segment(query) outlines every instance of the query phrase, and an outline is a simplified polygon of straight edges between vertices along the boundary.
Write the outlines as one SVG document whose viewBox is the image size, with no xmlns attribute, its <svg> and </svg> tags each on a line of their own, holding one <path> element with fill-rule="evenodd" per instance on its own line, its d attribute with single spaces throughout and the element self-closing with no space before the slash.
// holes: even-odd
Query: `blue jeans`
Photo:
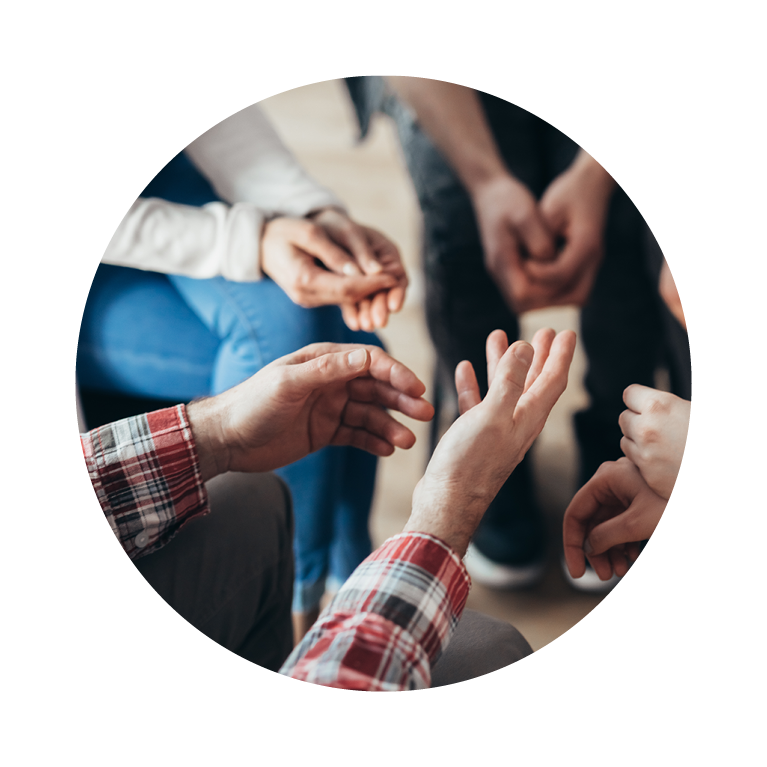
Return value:
<svg viewBox="0 0 767 767">
<path fill-rule="evenodd" d="M 268 278 L 256 283 L 234 283 L 220 278 L 200 280 L 103 265 L 97 270 L 84 313 L 77 356 L 77 377 L 82 387 L 143 397 L 183 401 L 219 393 L 249 377 L 271 361 L 311 343 L 324 341 L 382 344 L 374 334 L 350 331 L 344 324 L 337 306 L 308 310 L 295 305 L 277 285 Z M 328 447 L 278 471 L 291 488 L 295 506 L 296 530 L 294 545 L 296 573 L 293 610 L 306 611 L 317 605 L 329 578 L 341 584 L 371 551 L 368 522 L 376 471 L 376 457 L 353 448 Z"/>
</svg>

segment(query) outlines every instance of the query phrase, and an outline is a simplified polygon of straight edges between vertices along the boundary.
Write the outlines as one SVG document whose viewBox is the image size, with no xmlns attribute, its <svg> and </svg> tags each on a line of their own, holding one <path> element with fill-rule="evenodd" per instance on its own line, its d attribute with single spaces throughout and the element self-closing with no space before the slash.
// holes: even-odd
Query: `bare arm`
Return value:
<svg viewBox="0 0 767 767">
<path fill-rule="evenodd" d="M 421 126 L 447 158 L 471 195 L 485 183 L 510 175 L 498 150 L 477 94 L 473 89 L 443 81 L 406 77 L 388 77 L 387 81 L 400 98 L 414 110 Z"/>
</svg>

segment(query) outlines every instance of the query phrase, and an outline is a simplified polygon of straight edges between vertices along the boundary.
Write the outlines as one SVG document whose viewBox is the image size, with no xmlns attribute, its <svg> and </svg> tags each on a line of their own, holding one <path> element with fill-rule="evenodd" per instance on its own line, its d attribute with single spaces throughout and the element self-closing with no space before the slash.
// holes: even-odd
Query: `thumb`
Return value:
<svg viewBox="0 0 767 767">
<path fill-rule="evenodd" d="M 370 352 L 362 346 L 344 351 L 325 354 L 303 363 L 295 366 L 292 372 L 294 381 L 303 391 L 307 395 L 325 386 L 348 381 L 353 379 L 363 374 L 369 369 L 371 363 Z"/>
<path fill-rule="evenodd" d="M 637 540 L 632 528 L 631 520 L 632 516 L 632 506 L 629 509 L 606 521 L 601 523 L 593 528 L 584 543 L 584 551 L 588 556 L 602 554 L 614 546 Z"/>
</svg>

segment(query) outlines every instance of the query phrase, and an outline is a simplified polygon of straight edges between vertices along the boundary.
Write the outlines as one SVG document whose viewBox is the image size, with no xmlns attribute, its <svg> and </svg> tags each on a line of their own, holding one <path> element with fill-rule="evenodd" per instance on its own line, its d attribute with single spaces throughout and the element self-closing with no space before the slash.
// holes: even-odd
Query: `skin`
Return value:
<svg viewBox="0 0 767 767">
<path fill-rule="evenodd" d="M 274 218 L 265 225 L 261 243 L 261 263 L 263 271 L 277 283 L 296 304 L 308 308 L 329 305 L 340 305 L 346 324 L 353 330 L 373 330 L 386 326 L 390 314 L 402 309 L 408 281 L 398 248 L 380 232 L 352 221 L 344 212 L 334 208 L 325 208 L 304 219 L 285 217 Z"/>
<path fill-rule="evenodd" d="M 671 495 L 682 461 L 688 431 L 691 403 L 670 393 L 635 384 L 625 389 L 623 398 L 628 409 L 619 416 L 619 425 L 624 436 L 621 440 L 621 449 L 638 469 L 645 481 L 658 495 L 667 500 Z"/>
<path fill-rule="evenodd" d="M 490 386 L 485 399 L 481 400 L 475 372 L 468 361 L 461 362 L 456 370 L 456 383 L 462 414 L 453 424 L 438 445 L 421 480 L 414 490 L 412 512 L 405 530 L 431 533 L 446 542 L 461 556 L 465 554 L 470 540 L 491 501 L 540 433 L 553 406 L 566 387 L 567 377 L 575 346 L 575 334 L 570 330 L 557 335 L 551 330 L 543 330 L 536 334 L 532 346 L 521 340 L 509 347 L 504 331 L 494 331 L 488 338 L 487 355 Z"/>
<path fill-rule="evenodd" d="M 486 268 L 509 306 L 518 313 L 554 305 L 582 305 L 587 301 L 603 256 L 604 231 L 608 207 L 615 183 L 602 167 L 582 149 L 570 167 L 554 180 L 539 201 L 505 166 L 475 91 L 455 84 L 418 78 L 389 77 L 388 82 L 401 98 L 414 109 L 421 126 L 449 160 L 470 195 L 476 215 L 483 247 Z"/>
<path fill-rule="evenodd" d="M 417 420 L 428 421 L 433 417 L 433 407 L 423 399 L 424 385 L 413 372 L 375 346 L 328 344 L 312 345 L 274 361 L 246 381 L 215 397 L 191 403 L 187 410 L 198 451 L 203 481 L 226 471 L 265 472 L 286 465 L 328 445 L 351 445 L 380 456 L 390 455 L 397 446 L 408 450 L 416 440 L 410 429 L 397 422 L 384 408 L 398 411 Z"/>
<path fill-rule="evenodd" d="M 577 579 L 585 573 L 586 557 L 601 580 L 608 580 L 613 574 L 622 577 L 641 552 L 638 543 L 649 538 L 659 522 L 667 502 L 651 490 L 636 467 L 625 457 L 617 461 L 604 463 L 574 497 L 564 514 L 563 539 L 566 563 L 572 576 Z"/>
</svg>

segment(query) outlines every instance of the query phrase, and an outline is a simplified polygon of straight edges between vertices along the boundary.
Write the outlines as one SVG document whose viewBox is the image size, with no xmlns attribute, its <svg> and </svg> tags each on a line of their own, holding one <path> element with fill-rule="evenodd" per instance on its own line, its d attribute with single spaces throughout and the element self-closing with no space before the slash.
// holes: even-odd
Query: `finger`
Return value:
<svg viewBox="0 0 767 767">
<path fill-rule="evenodd" d="M 371 354 L 364 346 L 356 347 L 352 347 L 347 350 L 326 354 L 296 365 L 291 365 L 288 369 L 288 383 L 298 395 L 302 396 L 332 384 L 351 380 L 367 372 L 371 364 Z"/>
<path fill-rule="evenodd" d="M 363 298 L 357 303 L 359 321 L 361 329 L 371 333 L 375 329 L 373 323 L 371 312 L 372 304 L 370 298 Z"/>
<path fill-rule="evenodd" d="M 509 417 L 513 416 L 516 405 L 523 393 L 526 377 L 533 359 L 533 347 L 525 341 L 517 341 L 507 349 L 496 368 L 493 380 L 489 388 L 486 400 L 503 410 Z"/>
<path fill-rule="evenodd" d="M 368 345 L 372 359 L 369 374 L 377 380 L 386 382 L 396 389 L 414 397 L 420 397 L 426 390 L 425 384 L 408 368 L 403 364 L 395 360 L 380 348 Z"/>
<path fill-rule="evenodd" d="M 383 274 L 377 276 L 349 277 L 340 276 L 324 269 L 313 263 L 307 263 L 302 270 L 292 292 L 304 300 L 311 301 L 310 306 L 331 305 L 339 305 L 345 303 L 357 303 L 369 295 L 393 287 L 396 282 L 391 275 Z"/>
<path fill-rule="evenodd" d="M 413 419 L 425 422 L 430 421 L 434 415 L 434 407 L 421 397 L 414 397 L 397 390 L 388 383 L 368 377 L 362 377 L 350 381 L 347 385 L 347 391 L 351 399 L 357 402 L 375 404 L 388 409 L 395 410 Z"/>
<path fill-rule="evenodd" d="M 524 395 L 524 401 L 520 402 L 515 413 L 515 420 L 520 428 L 531 432 L 534 438 L 543 426 L 552 408 L 566 388 L 568 375 L 575 348 L 576 338 L 574 331 L 567 330 L 558 334 L 553 341 L 542 371 Z"/>
<path fill-rule="evenodd" d="M 354 276 L 361 276 L 363 272 L 354 257 L 333 241 L 327 233 L 321 226 L 307 221 L 305 225 L 299 228 L 293 241 L 297 246 L 310 255 L 319 260 L 331 271 L 339 275 Z M 379 266 L 378 272 L 382 271 Z"/>
<path fill-rule="evenodd" d="M 623 400 L 627 407 L 636 413 L 640 414 L 646 410 L 657 394 L 657 390 L 649 387 L 638 384 L 632 384 L 624 390 L 623 396 Z"/>
<path fill-rule="evenodd" d="M 622 434 L 627 438 L 635 442 L 638 431 L 640 415 L 631 410 L 626 410 L 621 412 L 618 421 Z"/>
<path fill-rule="evenodd" d="M 499 362 L 509 347 L 508 338 L 504 331 L 499 329 L 490 333 L 486 341 L 486 350 L 488 381 L 489 386 L 492 382 Z"/>
<path fill-rule="evenodd" d="M 556 336 L 556 332 L 550 328 L 542 328 L 535 333 L 531 342 L 534 352 L 533 362 L 527 376 L 525 384 L 525 390 L 528 390 L 541 373 L 545 363 L 548 358 L 553 341 Z"/>
<path fill-rule="evenodd" d="M 634 541 L 631 524 L 632 514 L 631 506 L 629 509 L 595 526 L 590 532 L 584 547 L 588 555 L 598 555 L 607 551 L 611 548 L 625 543 Z"/>
<path fill-rule="evenodd" d="M 523 245 L 532 260 L 539 261 L 549 261 L 556 257 L 556 249 L 553 235 L 536 208 L 533 215 L 527 216 L 516 228 Z"/>
<path fill-rule="evenodd" d="M 388 321 L 389 312 L 387 298 L 387 292 L 383 291 L 374 295 L 371 300 L 371 309 L 370 311 L 373 324 L 376 329 L 385 327 Z"/>
<path fill-rule="evenodd" d="M 415 436 L 412 431 L 397 421 L 383 409 L 377 406 L 351 401 L 345 407 L 342 419 L 344 425 L 365 431 L 397 447 L 408 449 L 415 443 Z"/>
<path fill-rule="evenodd" d="M 342 425 L 337 431 L 330 443 L 336 446 L 352 446 L 380 457 L 386 457 L 391 455 L 395 451 L 395 447 L 384 440 L 361 429 L 357 429 Z"/>
<path fill-rule="evenodd" d="M 621 578 L 627 574 L 629 565 L 625 553 L 625 545 L 612 548 L 609 552 L 609 556 L 613 572 L 617 576 Z"/>
<path fill-rule="evenodd" d="M 608 581 L 613 575 L 613 570 L 609 555 L 605 554 L 595 555 L 596 554 L 586 555 L 589 563 L 601 581 Z"/>
<path fill-rule="evenodd" d="M 403 286 L 399 286 L 389 289 L 387 301 L 389 312 L 394 313 L 399 312 L 403 306 L 406 293 L 406 288 Z"/>
<path fill-rule="evenodd" d="M 459 413 L 462 415 L 473 407 L 477 405 L 481 402 L 481 398 L 476 374 L 472 365 L 469 361 L 463 361 L 458 364 L 455 373 L 455 383 L 458 397 Z"/>
<path fill-rule="evenodd" d="M 641 466 L 642 460 L 640 450 L 636 443 L 625 436 L 621 438 L 620 447 L 625 456 L 636 466 Z"/>
<path fill-rule="evenodd" d="M 641 552 L 641 545 L 637 542 L 628 542 L 625 547 L 626 552 L 626 556 L 629 562 L 633 564 L 638 558 Z"/>
<path fill-rule="evenodd" d="M 373 246 L 375 242 L 370 234 L 373 230 L 367 227 L 363 227 L 349 220 L 347 227 L 335 230 L 334 234 L 342 241 L 346 248 L 350 251 L 365 274 L 379 274 L 384 270 L 378 259 Z M 387 239 L 380 232 L 375 233 L 387 243 L 396 250 L 396 246 Z"/>
<path fill-rule="evenodd" d="M 342 304 L 341 307 L 342 317 L 345 323 L 352 331 L 356 331 L 360 330 L 358 311 L 356 305 L 352 304 Z"/>
<path fill-rule="evenodd" d="M 565 560 L 571 575 L 575 578 L 581 577 L 585 571 L 584 545 L 591 520 L 600 507 L 594 487 L 596 479 L 592 479 L 577 492 L 566 509 L 563 521 L 563 541 Z"/>
</svg>

